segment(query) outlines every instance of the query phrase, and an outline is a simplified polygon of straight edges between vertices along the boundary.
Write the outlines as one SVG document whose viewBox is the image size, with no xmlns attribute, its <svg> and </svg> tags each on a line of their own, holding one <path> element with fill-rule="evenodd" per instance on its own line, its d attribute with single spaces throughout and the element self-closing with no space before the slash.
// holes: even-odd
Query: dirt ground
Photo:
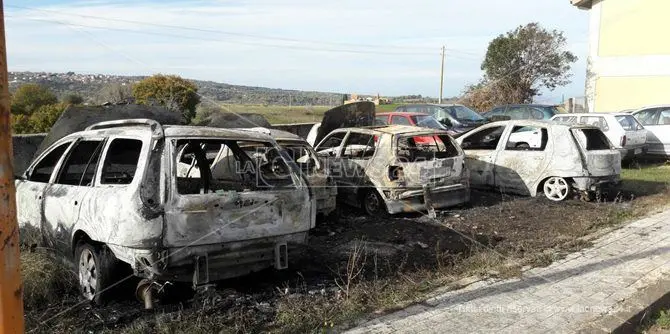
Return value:
<svg viewBox="0 0 670 334">
<path fill-rule="evenodd" d="M 437 272 L 455 279 L 471 272 L 474 255 L 496 253 L 508 260 L 521 260 L 526 265 L 545 265 L 549 263 L 529 261 L 550 250 L 556 256 L 588 246 L 588 240 L 580 239 L 607 226 L 614 225 L 634 216 L 635 209 L 667 196 L 667 184 L 641 184 L 630 182 L 624 192 L 604 202 L 583 202 L 575 200 L 557 203 L 541 198 L 520 198 L 493 192 L 473 191 L 472 202 L 467 206 L 439 212 L 437 218 L 430 219 L 420 214 L 409 214 L 391 217 L 368 217 L 355 208 L 342 208 L 336 219 L 321 222 L 311 233 L 309 245 L 290 254 L 290 269 L 282 271 L 267 270 L 241 278 L 219 282 L 215 288 L 195 295 L 187 285 L 166 285 L 155 310 L 146 311 L 132 295 L 135 282 L 129 282 L 120 291 L 118 300 L 104 307 L 97 307 L 81 302 L 75 291 L 64 294 L 58 303 L 46 304 L 27 311 L 27 328 L 34 332 L 98 332 L 102 331 L 147 332 L 239 332 L 316 330 L 313 326 L 285 325 L 293 321 L 303 321 L 311 315 L 295 315 L 296 310 L 282 311 L 288 305 L 299 308 L 312 302 L 335 309 L 347 290 L 347 277 L 353 276 L 351 272 L 352 254 L 357 255 L 356 277 L 357 283 L 411 281 L 423 280 Z M 349 319 L 369 313 L 371 309 L 361 306 Z M 379 306 L 379 302 L 362 301 L 360 305 Z M 427 284 L 425 290 L 434 287 L 434 283 Z"/>
</svg>

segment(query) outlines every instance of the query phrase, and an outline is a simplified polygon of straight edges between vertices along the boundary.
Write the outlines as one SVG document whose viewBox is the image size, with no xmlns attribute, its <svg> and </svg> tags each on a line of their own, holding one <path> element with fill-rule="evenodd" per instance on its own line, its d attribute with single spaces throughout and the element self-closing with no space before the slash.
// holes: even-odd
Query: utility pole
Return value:
<svg viewBox="0 0 670 334">
<path fill-rule="evenodd" d="M 10 119 L 10 100 L 8 88 L 8 77 L 4 17 L 4 3 L 0 0 L 0 334 L 19 333 L 24 333 L 22 282 L 20 272 L 19 241 L 19 233 L 16 215 L 16 204 L 14 180 L 12 162 L 13 158 Z"/>
<path fill-rule="evenodd" d="M 441 61 L 440 80 L 440 85 L 439 98 L 438 103 L 441 104 L 442 102 L 443 92 L 443 88 L 444 68 L 444 62 L 446 49 L 445 46 L 442 46 L 441 53 Z"/>
</svg>

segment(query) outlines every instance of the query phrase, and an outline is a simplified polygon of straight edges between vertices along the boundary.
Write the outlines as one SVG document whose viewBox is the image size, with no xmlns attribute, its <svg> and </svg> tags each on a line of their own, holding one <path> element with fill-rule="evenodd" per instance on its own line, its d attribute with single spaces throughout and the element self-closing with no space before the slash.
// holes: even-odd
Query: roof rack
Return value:
<svg viewBox="0 0 670 334">
<path fill-rule="evenodd" d="M 159 137 L 163 137 L 164 135 L 163 127 L 157 121 L 149 119 L 125 119 L 123 120 L 106 121 L 93 124 L 89 126 L 85 129 L 86 131 L 93 130 L 105 129 L 110 128 L 131 126 L 144 125 L 149 126 L 152 132 L 152 137 L 156 138 Z"/>
</svg>

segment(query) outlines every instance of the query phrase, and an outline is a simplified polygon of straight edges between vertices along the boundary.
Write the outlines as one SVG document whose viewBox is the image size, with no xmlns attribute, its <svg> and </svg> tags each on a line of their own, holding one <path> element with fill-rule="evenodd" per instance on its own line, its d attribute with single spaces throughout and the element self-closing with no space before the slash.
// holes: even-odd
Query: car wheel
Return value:
<svg viewBox="0 0 670 334">
<path fill-rule="evenodd" d="M 560 201 L 564 200 L 569 196 L 570 192 L 570 186 L 568 182 L 564 178 L 560 177 L 550 177 L 544 182 L 543 187 L 544 193 L 546 197 L 550 200 L 555 201 Z"/>
<path fill-rule="evenodd" d="M 387 213 L 384 201 L 383 200 L 377 191 L 373 188 L 366 191 L 363 196 L 363 201 L 362 206 L 366 213 L 371 216 L 382 216 Z"/>
<path fill-rule="evenodd" d="M 81 240 L 76 248 L 75 257 L 75 262 L 77 266 L 78 279 L 81 293 L 84 298 L 97 304 L 103 304 L 109 300 L 111 286 L 112 286 L 114 267 L 116 259 L 109 249 L 104 246 L 94 246 Z"/>
</svg>

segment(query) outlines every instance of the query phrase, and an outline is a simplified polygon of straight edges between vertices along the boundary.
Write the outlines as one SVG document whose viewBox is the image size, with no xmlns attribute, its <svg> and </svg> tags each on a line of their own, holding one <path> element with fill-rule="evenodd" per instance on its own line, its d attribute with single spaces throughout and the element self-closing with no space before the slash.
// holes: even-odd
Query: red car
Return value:
<svg viewBox="0 0 670 334">
<path fill-rule="evenodd" d="M 388 112 L 386 113 L 377 113 L 375 119 L 377 124 L 382 124 L 386 125 L 390 124 L 401 125 L 406 125 L 430 128 L 443 130 L 447 129 L 431 115 L 426 113 L 412 112 Z"/>
<path fill-rule="evenodd" d="M 426 113 L 412 112 L 388 112 L 386 113 L 377 113 L 375 119 L 375 124 L 380 125 L 402 125 L 422 127 L 434 129 L 446 130 L 446 128 L 431 115 Z M 416 143 L 419 144 L 435 144 L 435 139 L 431 137 L 415 137 Z"/>
</svg>

